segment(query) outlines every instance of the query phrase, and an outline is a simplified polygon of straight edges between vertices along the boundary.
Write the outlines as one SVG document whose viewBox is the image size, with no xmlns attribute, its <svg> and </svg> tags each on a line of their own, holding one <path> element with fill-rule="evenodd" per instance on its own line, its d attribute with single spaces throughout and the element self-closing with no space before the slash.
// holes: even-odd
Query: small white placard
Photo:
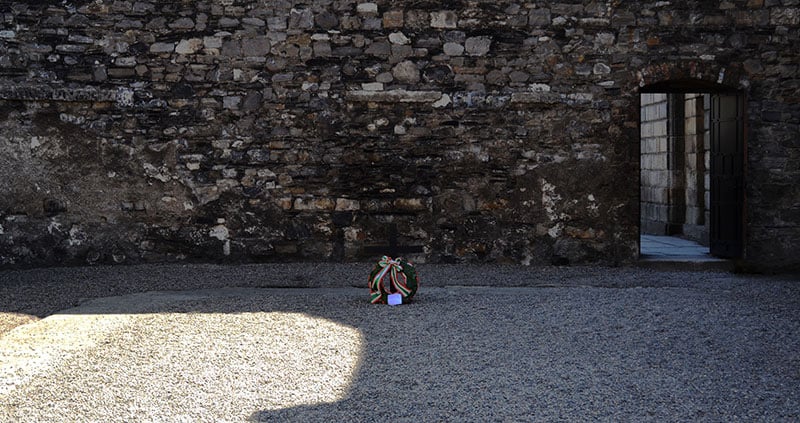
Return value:
<svg viewBox="0 0 800 423">
<path fill-rule="evenodd" d="M 398 305 L 402 304 L 402 298 L 401 294 L 397 293 L 393 294 L 389 294 L 387 299 L 390 306 Z"/>
</svg>

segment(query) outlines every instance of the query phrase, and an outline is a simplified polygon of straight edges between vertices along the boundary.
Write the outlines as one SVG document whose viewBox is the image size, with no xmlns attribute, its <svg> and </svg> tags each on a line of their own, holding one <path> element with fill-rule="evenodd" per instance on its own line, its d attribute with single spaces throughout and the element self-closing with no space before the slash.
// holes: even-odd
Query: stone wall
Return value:
<svg viewBox="0 0 800 423">
<path fill-rule="evenodd" d="M 690 86 L 724 86 L 747 93 L 749 115 L 746 260 L 758 266 L 797 266 L 796 249 L 800 231 L 798 124 L 800 120 L 798 61 L 800 7 L 795 0 L 733 0 L 706 2 L 349 1 L 345 0 L 277 1 L 236 0 L 180 2 L 81 0 L 70 2 L 0 2 L 0 173 L 0 265 L 26 265 L 191 260 L 234 261 L 299 260 L 353 260 L 373 258 L 394 232 L 399 245 L 417 247 L 416 259 L 439 262 L 624 263 L 637 259 L 639 224 L 639 89 L 669 81 L 691 81 Z"/>
<path fill-rule="evenodd" d="M 710 220 L 709 206 L 710 202 L 710 129 L 709 121 L 710 111 L 710 99 L 708 94 L 686 94 L 684 106 L 685 126 L 685 191 L 685 217 L 682 232 L 686 237 L 705 245 L 709 245 L 709 229 L 708 224 Z"/>
<path fill-rule="evenodd" d="M 668 94 L 662 93 L 647 93 L 641 95 L 641 120 L 640 124 L 641 156 L 640 162 L 641 176 L 641 230 L 642 234 L 661 235 L 672 235 L 669 225 L 671 197 L 672 176 L 669 165 L 670 157 Z"/>
</svg>

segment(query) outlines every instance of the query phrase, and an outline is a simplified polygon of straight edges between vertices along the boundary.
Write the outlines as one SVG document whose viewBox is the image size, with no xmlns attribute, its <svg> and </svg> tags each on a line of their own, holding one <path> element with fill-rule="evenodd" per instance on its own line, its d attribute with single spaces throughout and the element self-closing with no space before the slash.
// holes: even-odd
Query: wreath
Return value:
<svg viewBox="0 0 800 423">
<path fill-rule="evenodd" d="M 393 259 L 387 256 L 383 256 L 373 269 L 369 276 L 370 298 L 370 302 L 374 304 L 379 303 L 388 304 L 388 296 L 392 294 L 400 294 L 402 298 L 403 303 L 408 302 L 415 294 L 418 288 L 419 282 L 416 270 L 413 264 L 401 258 Z"/>
</svg>

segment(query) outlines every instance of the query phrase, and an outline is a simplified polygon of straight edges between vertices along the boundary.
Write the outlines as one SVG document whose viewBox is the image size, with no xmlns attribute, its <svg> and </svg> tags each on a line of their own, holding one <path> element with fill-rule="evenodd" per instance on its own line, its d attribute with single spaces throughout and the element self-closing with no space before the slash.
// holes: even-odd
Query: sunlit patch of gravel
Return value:
<svg viewBox="0 0 800 423">
<path fill-rule="evenodd" d="M 146 304 L 148 309 L 169 309 L 155 314 L 127 309 L 115 314 L 98 315 L 90 308 L 71 310 L 69 314 L 52 316 L 44 321 L 62 321 L 38 335 L 39 344 L 29 346 L 43 354 L 28 355 L 28 368 L 22 370 L 30 375 L 1 397 L 6 405 L 0 409 L 0 420 L 20 422 L 67 421 L 215 421 L 246 421 L 255 410 L 267 410 L 337 401 L 345 397 L 352 377 L 356 374 L 363 341 L 360 332 L 352 327 L 303 313 L 260 310 L 249 303 L 247 313 L 193 312 L 208 309 L 202 299 L 165 305 Z M 64 330 L 72 330 L 73 340 L 65 339 Z M 62 346 L 46 342 L 50 337 Z M 98 326 L 97 319 L 107 321 Z M 14 347 L 0 343 L 6 349 Z"/>
</svg>

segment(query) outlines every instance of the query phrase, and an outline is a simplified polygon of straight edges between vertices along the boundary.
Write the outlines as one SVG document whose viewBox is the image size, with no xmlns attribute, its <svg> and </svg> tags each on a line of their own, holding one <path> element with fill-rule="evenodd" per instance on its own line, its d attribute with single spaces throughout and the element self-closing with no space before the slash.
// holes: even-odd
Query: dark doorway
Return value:
<svg viewBox="0 0 800 423">
<path fill-rule="evenodd" d="M 640 231 L 642 235 L 678 237 L 702 245 L 715 257 L 738 258 L 743 255 L 744 221 L 744 167 L 746 151 L 745 126 L 745 101 L 741 94 L 722 91 L 708 92 L 709 86 L 696 87 L 698 91 L 691 90 L 686 84 L 680 84 L 671 89 L 667 83 L 644 90 L 640 96 L 640 145 L 641 149 L 640 166 L 641 171 L 640 196 Z"/>
</svg>

